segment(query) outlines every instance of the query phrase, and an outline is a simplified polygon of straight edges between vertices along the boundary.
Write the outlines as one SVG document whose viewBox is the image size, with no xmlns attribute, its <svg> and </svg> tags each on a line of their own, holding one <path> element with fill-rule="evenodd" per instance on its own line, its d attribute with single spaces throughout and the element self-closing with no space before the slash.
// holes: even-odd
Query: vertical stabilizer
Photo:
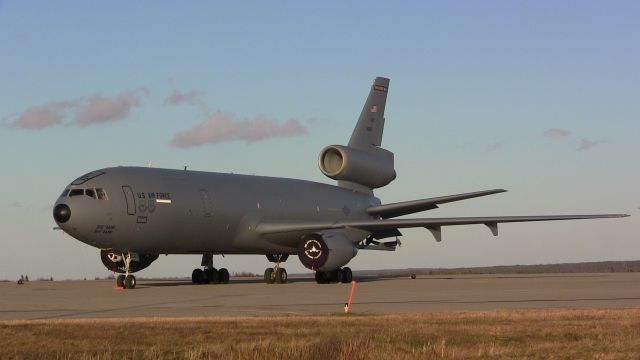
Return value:
<svg viewBox="0 0 640 360">
<path fill-rule="evenodd" d="M 347 189 L 373 195 L 373 189 L 385 186 L 395 179 L 394 157 L 393 153 L 381 147 L 385 119 L 384 114 L 388 89 L 390 80 L 382 77 L 377 77 L 374 81 L 351 137 L 348 146 L 334 145 L 325 147 L 320 153 L 318 160 L 318 166 L 325 176 L 338 181 L 338 186 Z"/>
<path fill-rule="evenodd" d="M 371 87 L 370 91 L 355 128 L 348 144 L 349 147 L 361 150 L 369 151 L 372 146 L 381 147 L 385 119 L 384 114 L 390 79 L 382 77 L 377 77 Z"/>
</svg>

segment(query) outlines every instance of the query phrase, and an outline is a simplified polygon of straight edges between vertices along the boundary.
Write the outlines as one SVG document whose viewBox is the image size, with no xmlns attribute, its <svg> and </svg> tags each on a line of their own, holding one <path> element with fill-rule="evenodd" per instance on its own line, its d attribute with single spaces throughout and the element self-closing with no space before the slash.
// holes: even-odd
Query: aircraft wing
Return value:
<svg viewBox="0 0 640 360">
<path fill-rule="evenodd" d="M 426 199 L 408 201 L 374 206 L 367 208 L 366 211 L 371 215 L 377 215 L 384 219 L 391 218 L 414 213 L 438 208 L 438 205 L 441 204 L 485 196 L 505 192 L 507 191 L 503 189 L 496 189 L 492 190 L 480 191 L 475 192 L 452 195 L 437 197 Z"/>
<path fill-rule="evenodd" d="M 611 218 L 618 218 L 630 216 L 625 214 L 599 214 L 595 215 L 562 215 L 540 216 L 514 216 L 492 217 L 471 217 L 437 218 L 399 219 L 368 220 L 329 222 L 262 222 L 255 227 L 257 232 L 263 235 L 294 232 L 305 232 L 335 229 L 354 228 L 371 232 L 389 230 L 396 230 L 400 228 L 411 228 L 424 227 L 432 233 L 438 242 L 441 240 L 441 226 L 448 226 L 478 224 L 483 224 L 490 228 L 494 235 L 498 235 L 497 224 L 502 223 L 548 221 L 586 219 Z"/>
</svg>

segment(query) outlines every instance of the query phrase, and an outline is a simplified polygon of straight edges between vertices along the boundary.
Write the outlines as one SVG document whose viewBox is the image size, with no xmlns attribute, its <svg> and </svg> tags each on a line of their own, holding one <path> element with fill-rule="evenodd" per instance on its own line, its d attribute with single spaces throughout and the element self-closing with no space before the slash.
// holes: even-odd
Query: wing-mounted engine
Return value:
<svg viewBox="0 0 640 360">
<path fill-rule="evenodd" d="M 124 257 L 122 253 L 114 250 L 100 250 L 100 257 L 105 267 L 109 270 L 118 273 L 126 273 L 125 268 Z M 157 254 L 131 254 L 132 256 L 130 267 L 130 272 L 133 273 L 145 269 L 160 256 Z"/>
<path fill-rule="evenodd" d="M 298 249 L 298 256 L 302 264 L 309 269 L 317 271 L 330 271 L 338 269 L 349 262 L 357 253 L 358 250 L 350 239 L 341 232 L 324 232 L 321 234 L 316 233 L 305 236 L 299 244 Z"/>
<path fill-rule="evenodd" d="M 320 153 L 318 163 L 320 169 L 324 175 L 332 179 L 340 181 L 346 181 L 362 185 L 371 189 L 383 187 L 388 184 L 396 178 L 396 174 L 394 166 L 394 157 L 393 153 L 381 148 L 373 147 L 365 151 L 346 146 L 336 145 L 332 145 L 324 148 Z"/>
</svg>

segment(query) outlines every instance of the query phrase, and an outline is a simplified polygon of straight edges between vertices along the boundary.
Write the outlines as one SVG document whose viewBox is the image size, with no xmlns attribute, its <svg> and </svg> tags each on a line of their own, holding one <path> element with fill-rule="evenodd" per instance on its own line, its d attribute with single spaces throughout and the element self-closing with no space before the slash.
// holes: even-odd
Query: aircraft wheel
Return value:
<svg viewBox="0 0 640 360">
<path fill-rule="evenodd" d="M 204 271 L 204 274 L 203 283 L 210 284 L 208 283 L 217 284 L 220 282 L 218 270 L 214 269 L 208 269 Z"/>
<path fill-rule="evenodd" d="M 267 284 L 273 284 L 275 281 L 275 272 L 273 268 L 267 268 L 265 271 L 264 275 L 264 279 Z"/>
<path fill-rule="evenodd" d="M 135 276 L 131 275 L 127 275 L 124 280 L 124 285 L 125 289 L 134 289 L 136 286 L 136 280 Z"/>
<path fill-rule="evenodd" d="M 116 279 L 116 286 L 124 288 L 125 275 L 118 275 Z"/>
<path fill-rule="evenodd" d="M 329 278 L 327 273 L 320 271 L 316 271 L 315 275 L 315 279 L 318 284 L 325 284 L 329 282 Z"/>
<path fill-rule="evenodd" d="M 193 270 L 192 275 L 192 283 L 196 284 L 200 284 L 202 280 L 203 275 L 203 271 L 204 270 L 197 268 Z"/>
<path fill-rule="evenodd" d="M 329 280 L 330 283 L 338 283 L 342 282 L 342 273 L 339 268 L 338 270 L 328 271 L 327 273 Z"/>
<path fill-rule="evenodd" d="M 288 277 L 286 269 L 282 268 L 278 268 L 275 272 L 275 281 L 278 283 L 283 284 L 287 282 L 288 278 Z"/>
<path fill-rule="evenodd" d="M 221 268 L 223 269 L 218 270 L 218 275 L 220 283 L 224 284 L 228 284 L 229 283 L 230 275 L 227 269 L 225 268 Z"/>
<path fill-rule="evenodd" d="M 340 271 L 342 274 L 342 282 L 345 283 L 351 283 L 351 282 L 353 279 L 352 271 L 349 267 L 345 267 L 340 270 Z"/>
</svg>

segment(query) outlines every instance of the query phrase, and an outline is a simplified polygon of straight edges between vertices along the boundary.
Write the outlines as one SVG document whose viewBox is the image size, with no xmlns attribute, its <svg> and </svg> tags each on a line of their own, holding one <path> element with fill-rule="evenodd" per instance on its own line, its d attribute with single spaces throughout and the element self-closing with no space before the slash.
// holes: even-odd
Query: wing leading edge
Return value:
<svg viewBox="0 0 640 360">
<path fill-rule="evenodd" d="M 432 233 L 438 242 L 441 240 L 441 226 L 449 226 L 479 224 L 485 225 L 491 229 L 493 235 L 498 235 L 497 224 L 502 223 L 548 221 L 586 219 L 613 218 L 620 218 L 630 216 L 625 214 L 598 214 L 594 215 L 562 215 L 540 216 L 514 216 L 492 217 L 472 217 L 438 218 L 398 219 L 370 220 L 336 222 L 332 223 L 326 222 L 262 222 L 256 226 L 256 231 L 262 235 L 294 232 L 317 231 L 331 229 L 336 229 L 353 228 L 371 232 L 389 230 L 396 230 L 402 228 L 411 228 L 424 227 Z"/>
<path fill-rule="evenodd" d="M 437 197 L 426 199 L 408 201 L 374 206 L 367 208 L 367 214 L 379 216 L 384 219 L 386 219 L 433 209 L 437 209 L 439 204 L 447 203 L 479 197 L 506 192 L 504 189 L 495 189 L 491 190 L 481 191 L 459 194 Z"/>
</svg>

